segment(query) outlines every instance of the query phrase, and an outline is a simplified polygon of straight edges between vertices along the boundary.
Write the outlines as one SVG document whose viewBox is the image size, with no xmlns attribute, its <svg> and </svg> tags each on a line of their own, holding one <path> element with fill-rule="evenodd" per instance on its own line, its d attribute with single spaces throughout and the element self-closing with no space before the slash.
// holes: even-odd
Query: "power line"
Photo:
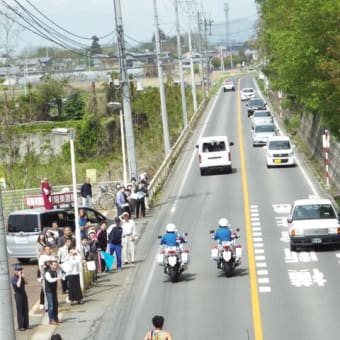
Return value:
<svg viewBox="0 0 340 340">
<path fill-rule="evenodd" d="M 48 17 L 33 4 L 28 0 L 25 1 L 32 7 L 41 15 L 47 20 L 63 31 L 75 37 L 86 40 L 92 40 L 92 38 L 90 37 L 86 37 L 75 34 L 67 30 L 58 24 Z M 99 39 L 104 39 L 112 35 L 114 35 L 115 31 L 115 30 L 112 31 L 102 36 L 98 36 Z"/>
</svg>

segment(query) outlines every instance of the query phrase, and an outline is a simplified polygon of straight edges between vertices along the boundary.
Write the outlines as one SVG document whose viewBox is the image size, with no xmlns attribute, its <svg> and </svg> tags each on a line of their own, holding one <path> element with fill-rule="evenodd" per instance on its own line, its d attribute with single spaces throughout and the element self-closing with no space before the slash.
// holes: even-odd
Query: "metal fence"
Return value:
<svg viewBox="0 0 340 340">
<path fill-rule="evenodd" d="M 2 191 L 2 195 L 3 213 L 6 220 L 9 213 L 13 211 L 20 210 L 28 208 L 26 205 L 26 197 L 32 195 L 40 195 L 40 188 L 29 188 L 31 189 L 9 190 Z M 115 196 L 115 191 L 114 189 L 118 183 L 123 183 L 120 181 L 111 181 L 109 182 L 103 182 L 92 184 L 93 197 L 95 198 L 100 190 L 100 186 L 107 186 L 111 194 Z M 69 185 L 53 186 L 53 192 L 63 192 L 67 191 L 72 192 L 73 190 L 72 184 Z M 77 185 L 78 192 L 77 194 L 78 204 L 82 204 L 81 203 L 79 192 L 81 184 Z"/>
</svg>

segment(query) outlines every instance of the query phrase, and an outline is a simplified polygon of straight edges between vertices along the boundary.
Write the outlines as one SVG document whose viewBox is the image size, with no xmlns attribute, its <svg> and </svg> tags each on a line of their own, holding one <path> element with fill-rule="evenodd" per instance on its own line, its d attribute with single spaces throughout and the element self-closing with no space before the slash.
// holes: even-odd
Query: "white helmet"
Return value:
<svg viewBox="0 0 340 340">
<path fill-rule="evenodd" d="M 225 218 L 221 218 L 218 223 L 219 223 L 219 226 L 222 227 L 227 227 L 229 223 L 229 221 Z"/>
<path fill-rule="evenodd" d="M 167 224 L 166 228 L 166 232 L 175 232 L 177 229 L 175 224 L 171 223 Z"/>
</svg>

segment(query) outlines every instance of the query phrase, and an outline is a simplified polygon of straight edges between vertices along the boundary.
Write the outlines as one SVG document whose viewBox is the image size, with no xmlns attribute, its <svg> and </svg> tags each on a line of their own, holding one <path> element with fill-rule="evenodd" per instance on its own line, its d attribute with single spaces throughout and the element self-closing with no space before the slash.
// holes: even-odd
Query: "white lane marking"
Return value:
<svg viewBox="0 0 340 340">
<path fill-rule="evenodd" d="M 313 268 L 311 273 L 310 269 L 296 270 L 288 270 L 288 274 L 291 284 L 296 287 L 310 287 L 314 285 L 320 286 L 324 286 L 327 281 L 324 277 L 324 274 L 317 269 Z"/>
<path fill-rule="evenodd" d="M 262 224 L 259 222 L 252 222 L 252 226 L 259 226 Z"/>
<path fill-rule="evenodd" d="M 184 186 L 187 180 L 187 178 L 191 169 L 194 159 L 196 156 L 196 148 L 194 148 L 191 158 L 188 164 L 187 165 L 185 173 L 183 177 L 182 176 L 182 181 L 178 191 L 177 196 L 170 211 L 172 215 L 175 213 L 177 205 L 178 199 L 182 194 Z M 202 127 L 201 133 L 200 133 L 199 138 L 199 140 L 202 136 L 207 125 L 207 123 L 211 116 L 217 102 L 219 95 L 216 95 L 206 119 Z"/>
<path fill-rule="evenodd" d="M 275 217 L 276 223 L 277 226 L 280 227 L 288 227 L 288 225 L 287 218 L 281 217 Z"/>
<path fill-rule="evenodd" d="M 273 204 L 272 206 L 275 212 L 275 213 L 282 214 L 289 214 L 291 207 L 291 205 L 289 204 Z"/>
<path fill-rule="evenodd" d="M 262 236 L 262 232 L 258 231 L 254 231 L 256 232 L 253 232 L 253 236 L 257 237 L 258 236 Z"/>
<path fill-rule="evenodd" d="M 258 281 L 259 284 L 268 284 L 269 282 L 269 278 L 259 278 Z"/>
<path fill-rule="evenodd" d="M 264 249 L 254 249 L 254 253 L 257 254 L 264 254 Z"/>
<path fill-rule="evenodd" d="M 255 255 L 255 260 L 258 261 L 265 261 L 266 259 L 265 255 Z"/>
<path fill-rule="evenodd" d="M 256 242 L 263 242 L 263 238 L 261 237 L 253 237 L 253 241 Z"/>
<path fill-rule="evenodd" d="M 282 233 L 281 231 L 281 236 L 280 241 L 285 242 L 283 243 L 288 243 L 290 242 L 289 233 L 288 231 L 283 231 Z"/>
<path fill-rule="evenodd" d="M 254 246 L 256 248 L 263 248 L 263 243 L 255 243 Z"/>
<path fill-rule="evenodd" d="M 261 268 L 266 268 L 267 266 L 266 262 L 256 262 L 256 267 Z"/>
<path fill-rule="evenodd" d="M 259 231 L 261 230 L 261 227 L 254 227 L 252 228 L 253 232 L 256 231 L 254 232 Z"/>
<path fill-rule="evenodd" d="M 257 222 L 261 220 L 260 219 L 259 217 L 251 217 L 251 221 Z"/>
<path fill-rule="evenodd" d="M 316 254 L 314 251 L 306 252 L 300 252 L 298 253 L 290 251 L 289 247 L 284 249 L 285 257 L 284 259 L 286 263 L 296 263 L 301 262 L 305 263 L 310 262 L 318 262 L 318 259 Z"/>
<path fill-rule="evenodd" d="M 257 275 L 268 275 L 268 270 L 262 269 L 263 270 L 258 270 L 257 273 Z"/>
<path fill-rule="evenodd" d="M 262 293 L 266 293 L 271 292 L 271 287 L 265 286 L 260 286 L 259 288 L 259 292 Z"/>
</svg>

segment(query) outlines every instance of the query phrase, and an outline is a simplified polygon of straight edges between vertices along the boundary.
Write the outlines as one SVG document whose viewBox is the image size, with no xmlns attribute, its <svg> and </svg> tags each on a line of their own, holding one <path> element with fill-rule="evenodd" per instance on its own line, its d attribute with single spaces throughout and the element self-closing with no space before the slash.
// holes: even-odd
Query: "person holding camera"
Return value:
<svg viewBox="0 0 340 340">
<path fill-rule="evenodd" d="M 14 274 L 11 279 L 12 286 L 13 286 L 15 302 L 16 302 L 17 316 L 18 330 L 23 331 L 29 328 L 29 319 L 28 300 L 25 288 L 26 282 L 24 276 L 23 269 L 18 263 L 14 269 Z"/>
</svg>

